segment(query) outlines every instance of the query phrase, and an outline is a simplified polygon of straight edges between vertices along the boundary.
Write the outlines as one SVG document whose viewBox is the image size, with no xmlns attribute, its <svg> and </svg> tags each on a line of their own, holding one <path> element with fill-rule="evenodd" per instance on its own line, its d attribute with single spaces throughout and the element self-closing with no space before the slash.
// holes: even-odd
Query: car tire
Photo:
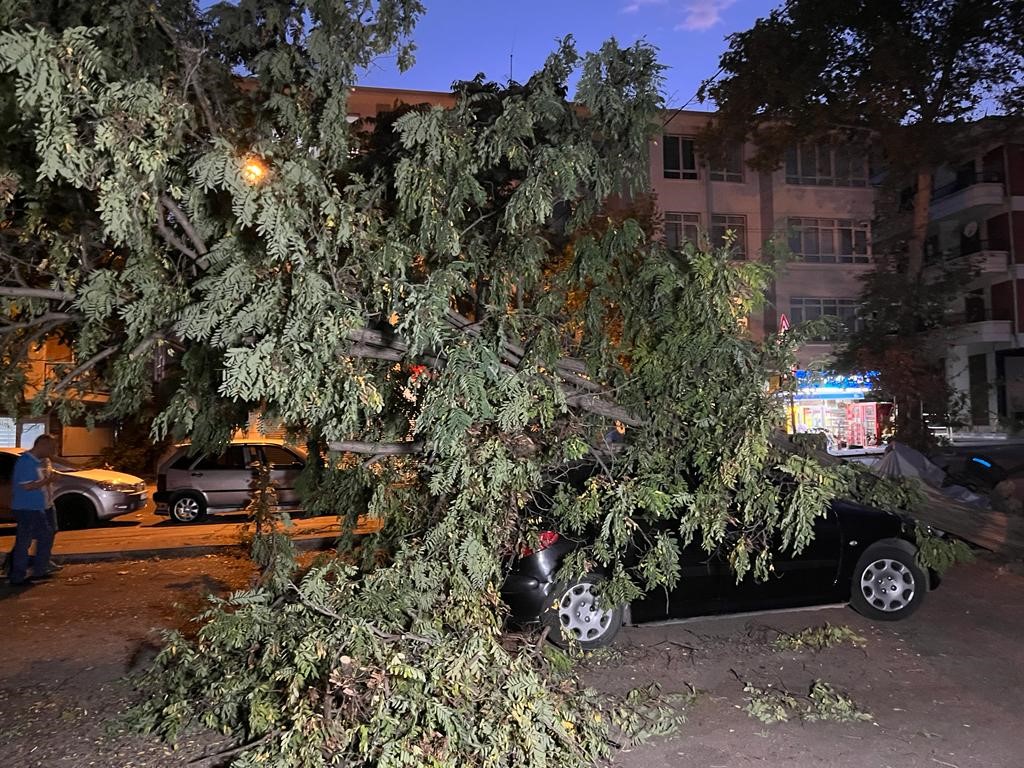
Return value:
<svg viewBox="0 0 1024 768">
<path fill-rule="evenodd" d="M 205 500 L 200 494 L 188 493 L 175 495 L 171 500 L 169 506 L 169 516 L 176 522 L 184 524 L 199 522 L 205 518 L 207 510 Z"/>
<path fill-rule="evenodd" d="M 54 504 L 56 511 L 57 531 L 87 529 L 98 525 L 98 516 L 94 504 L 86 497 L 76 494 L 72 494 L 56 499 Z"/>
<path fill-rule="evenodd" d="M 858 561 L 853 572 L 851 588 L 851 606 L 859 613 L 874 620 L 895 621 L 909 617 L 921 606 L 929 587 L 928 573 L 916 563 L 917 549 L 908 542 L 896 538 L 875 543 L 864 552 Z"/>
<path fill-rule="evenodd" d="M 607 579 L 598 574 L 589 574 L 568 585 L 558 585 L 552 592 L 552 601 L 542 615 L 542 623 L 548 630 L 548 637 L 556 645 L 564 647 L 577 643 L 582 650 L 590 650 L 609 645 L 614 639 L 623 625 L 624 609 L 622 605 L 606 608 L 600 607 L 598 592 Z"/>
</svg>

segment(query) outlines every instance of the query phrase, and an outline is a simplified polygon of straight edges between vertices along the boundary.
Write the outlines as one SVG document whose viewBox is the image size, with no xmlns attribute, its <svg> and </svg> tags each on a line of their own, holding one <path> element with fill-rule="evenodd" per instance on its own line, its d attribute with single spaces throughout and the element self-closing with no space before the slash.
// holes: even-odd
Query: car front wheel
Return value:
<svg viewBox="0 0 1024 768">
<path fill-rule="evenodd" d="M 623 624 L 624 606 L 603 606 L 599 594 L 605 578 L 596 574 L 589 574 L 565 587 L 558 587 L 553 595 L 554 599 L 541 618 L 549 631 L 549 638 L 557 645 L 565 647 L 576 641 L 583 650 L 590 650 L 611 644 Z"/>
<path fill-rule="evenodd" d="M 206 514 L 206 508 L 204 500 L 199 496 L 191 494 L 184 494 L 176 497 L 171 501 L 169 509 L 171 518 L 177 522 L 182 523 L 192 523 L 202 520 Z"/>
<path fill-rule="evenodd" d="M 906 618 L 919 608 L 928 590 L 928 575 L 916 562 L 916 548 L 908 542 L 895 539 L 876 543 L 867 549 L 859 560 L 854 570 L 851 594 L 851 606 L 866 617 L 878 620 L 894 621 Z"/>
</svg>

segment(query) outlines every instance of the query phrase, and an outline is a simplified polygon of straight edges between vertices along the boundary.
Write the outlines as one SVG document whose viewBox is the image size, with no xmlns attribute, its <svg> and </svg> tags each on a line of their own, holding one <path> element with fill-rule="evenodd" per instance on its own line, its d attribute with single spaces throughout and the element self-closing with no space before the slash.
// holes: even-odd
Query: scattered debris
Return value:
<svg viewBox="0 0 1024 768">
<path fill-rule="evenodd" d="M 758 687 L 749 682 L 744 682 L 744 692 L 748 697 L 745 709 L 750 716 L 766 724 L 771 724 L 797 719 L 807 722 L 823 721 L 846 722 L 874 721 L 873 715 L 859 708 L 849 696 L 836 690 L 831 684 L 821 680 L 814 680 L 807 696 L 797 696 L 784 689 L 776 689 L 770 686 L 764 689 Z"/>
<path fill-rule="evenodd" d="M 846 643 L 858 648 L 864 647 L 867 642 L 866 638 L 844 625 L 836 626 L 826 623 L 822 626 L 808 628 L 796 633 L 782 633 L 771 643 L 775 649 L 781 651 L 801 651 L 807 649 L 818 651 Z"/>
</svg>

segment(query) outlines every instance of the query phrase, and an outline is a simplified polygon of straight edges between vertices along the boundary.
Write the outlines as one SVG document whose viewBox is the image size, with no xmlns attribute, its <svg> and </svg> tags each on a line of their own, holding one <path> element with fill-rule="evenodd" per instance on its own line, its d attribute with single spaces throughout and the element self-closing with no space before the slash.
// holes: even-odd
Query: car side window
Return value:
<svg viewBox="0 0 1024 768">
<path fill-rule="evenodd" d="M 281 469 L 290 468 L 303 465 L 302 459 L 290 451 L 280 446 L 272 445 L 262 446 L 264 460 L 271 469 Z"/>
<path fill-rule="evenodd" d="M 193 468 L 195 470 L 240 470 L 246 467 L 244 447 L 240 445 L 231 445 L 223 453 L 218 456 L 203 456 Z"/>
<path fill-rule="evenodd" d="M 196 460 L 196 457 L 186 452 L 183 454 L 172 463 L 169 468 L 173 470 L 188 470 Z"/>
<path fill-rule="evenodd" d="M 16 460 L 14 457 L 5 454 L 0 456 L 0 482 L 7 483 L 11 481 L 13 471 L 13 467 Z"/>
</svg>

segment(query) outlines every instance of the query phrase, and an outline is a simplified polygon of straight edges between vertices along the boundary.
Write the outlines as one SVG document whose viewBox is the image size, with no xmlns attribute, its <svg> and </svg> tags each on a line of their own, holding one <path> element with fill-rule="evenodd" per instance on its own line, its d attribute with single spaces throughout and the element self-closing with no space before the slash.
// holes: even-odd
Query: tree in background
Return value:
<svg viewBox="0 0 1024 768">
<path fill-rule="evenodd" d="M 153 362 L 159 354 L 175 360 L 166 405 L 154 419 L 155 436 L 190 437 L 201 449 L 218 449 L 255 409 L 288 427 L 330 458 L 306 481 L 307 504 L 348 517 L 369 510 L 384 522 L 379 536 L 362 541 L 363 567 L 349 550 L 300 570 L 288 547 L 259 536 L 253 552 L 265 571 L 256 587 L 214 604 L 193 638 L 172 634 L 144 684 L 150 696 L 136 715 L 145 728 L 170 737 L 193 720 L 232 735 L 235 765 L 585 765 L 609 753 L 613 726 L 635 736 L 662 727 L 661 713 L 638 699 L 607 705 L 569 679 L 554 679 L 534 643 L 502 638 L 501 563 L 537 537 L 531 498 L 544 486 L 555 500 L 549 524 L 568 532 L 600 532 L 565 568 L 568 579 L 597 568 L 608 576 L 603 599 L 616 603 L 678 580 L 679 547 L 693 537 L 729 556 L 738 574 L 768 575 L 773 547 L 799 551 L 833 495 L 853 492 L 854 475 L 775 447 L 780 404 L 764 385 L 771 373 L 788 369 L 795 334 L 756 345 L 741 323 L 762 298 L 769 273 L 758 263 L 732 264 L 722 251 L 667 251 L 653 235 L 650 215 L 608 207 L 607 199 L 642 194 L 661 71 L 649 46 L 613 43 L 582 57 L 567 39 L 525 84 L 494 85 L 479 78 L 457 85 L 454 108 L 411 108 L 365 132 L 346 121 L 348 88 L 374 57 L 392 52 L 408 64 L 412 27 L 424 9 L 415 1 L 243 0 L 202 10 L 186 1 L 121 0 L 105 4 L 54 2 L 1 4 L 0 91 L 3 101 L 2 352 L 8 377 L 38 339 L 60 333 L 74 348 L 76 361 L 38 399 L 74 416 L 76 390 L 95 375 L 110 389 L 107 417 L 136 413 L 151 399 Z M 586 457 L 603 468 L 583 489 L 566 485 L 559 470 Z M 629 426 L 629 440 L 612 464 L 601 458 L 602 439 L 616 419 Z M 629 568 L 619 556 L 632 544 L 639 559 Z M 574 104 L 567 100 L 569 78 L 579 74 Z"/>
<path fill-rule="evenodd" d="M 964 123 L 983 114 L 1020 115 L 1024 104 L 1024 17 L 1015 4 L 994 0 L 790 0 L 746 31 L 733 34 L 721 59 L 722 76 L 703 86 L 700 96 L 714 101 L 719 109 L 715 124 L 705 139 L 714 150 L 730 141 L 753 140 L 759 148 L 754 164 L 774 170 L 788 148 L 801 142 L 836 141 L 876 149 L 894 192 L 909 184 L 914 189 L 909 239 L 889 250 L 874 249 L 885 277 L 868 281 L 867 290 L 891 285 L 885 281 L 897 275 L 903 293 L 891 303 L 881 294 L 868 297 L 873 310 L 866 323 L 878 322 L 878 329 L 859 338 L 870 345 L 855 344 L 848 360 L 869 371 L 886 369 L 880 380 L 898 400 L 903 436 L 924 435 L 919 405 L 921 382 L 904 388 L 898 369 L 933 370 L 918 343 L 903 335 L 920 331 L 930 320 L 916 312 L 933 309 L 935 293 L 915 298 L 921 278 L 935 169 L 971 140 L 963 130 Z M 899 210 L 879 210 L 879 219 L 893 219 Z M 898 205 L 898 193 L 881 198 Z"/>
</svg>

